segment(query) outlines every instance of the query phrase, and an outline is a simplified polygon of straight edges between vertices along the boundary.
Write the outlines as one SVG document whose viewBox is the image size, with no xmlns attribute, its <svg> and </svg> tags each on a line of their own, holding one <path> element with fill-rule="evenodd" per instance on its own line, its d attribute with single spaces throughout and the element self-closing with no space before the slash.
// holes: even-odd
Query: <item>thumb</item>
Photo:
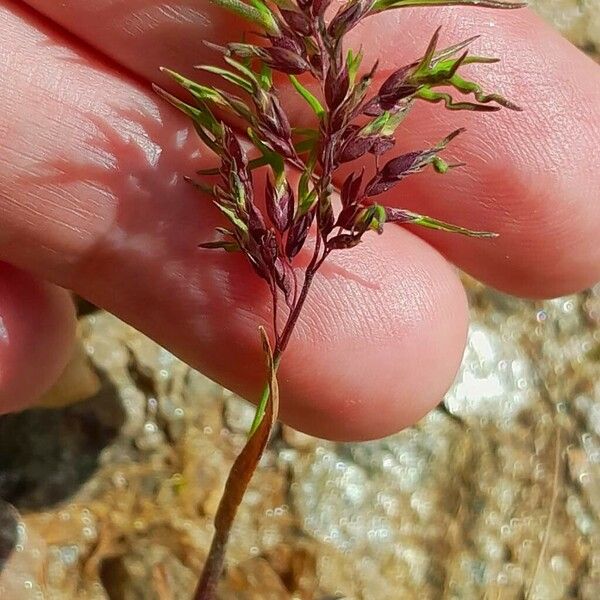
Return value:
<svg viewBox="0 0 600 600">
<path fill-rule="evenodd" d="M 61 373 L 71 356 L 75 327 L 75 311 L 69 294 L 64 290 L 35 279 L 28 274 L 4 263 L 0 263 L 0 413 L 16 410 L 37 399 L 51 386 Z"/>
</svg>

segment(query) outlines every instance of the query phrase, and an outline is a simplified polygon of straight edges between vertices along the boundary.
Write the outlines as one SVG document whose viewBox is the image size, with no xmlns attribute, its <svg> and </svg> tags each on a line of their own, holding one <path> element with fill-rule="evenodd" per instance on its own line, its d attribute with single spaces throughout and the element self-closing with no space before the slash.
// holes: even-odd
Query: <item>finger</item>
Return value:
<svg viewBox="0 0 600 600">
<path fill-rule="evenodd" d="M 600 130 L 600 69 L 529 11 L 497 11 L 447 8 L 436 10 L 400 10 L 368 20 L 355 34 L 355 47 L 362 43 L 367 56 L 365 64 L 381 58 L 380 80 L 393 69 L 420 56 L 436 25 L 443 24 L 443 41 L 450 44 L 476 34 L 484 35 L 474 46 L 474 51 L 502 58 L 502 64 L 475 68 L 476 76 L 488 89 L 501 92 L 523 106 L 526 112 L 485 115 L 450 114 L 439 107 L 419 107 L 400 130 L 400 149 L 413 150 L 436 142 L 457 126 L 468 126 L 468 131 L 450 150 L 457 159 L 469 163 L 467 168 L 442 178 L 426 173 L 408 180 L 385 197 L 385 201 L 477 229 L 488 229 L 501 235 L 492 242 L 418 231 L 460 267 L 498 288 L 526 296 L 552 296 L 577 290 L 600 280 L 600 247 L 595 240 L 600 221 L 600 156 L 596 150 Z M 157 80 L 157 67 L 163 63 L 190 74 L 192 65 L 215 58 L 202 46 L 202 40 L 226 41 L 237 39 L 240 23 L 209 3 L 199 4 L 192 0 L 168 4 L 149 0 L 127 3 L 108 0 L 81 3 L 74 0 L 58 3 L 48 0 L 29 0 L 32 4 L 108 55 L 149 80 Z M 296 100 L 299 120 L 307 116 L 303 106 Z"/>
<path fill-rule="evenodd" d="M 54 286 L 38 281 L 26 273 L 4 263 L 0 263 L 0 414 L 22 408 L 38 399 L 58 378 L 65 367 L 71 355 L 75 329 L 75 316 L 73 304 L 67 292 Z"/>
<path fill-rule="evenodd" d="M 0 8 L 0 24 L 7 60 L 0 65 L 2 79 L 13 82 L 0 90 L 3 131 L 0 170 L 0 256 L 74 290 L 137 327 L 213 378 L 249 397 L 256 397 L 265 377 L 257 327 L 271 321 L 267 291 L 240 256 L 197 250 L 197 243 L 212 238 L 215 212 L 206 201 L 180 179 L 203 165 L 196 138 L 186 124 L 152 94 L 63 44 L 63 39 L 21 10 Z M 438 253 L 407 231 L 396 230 L 332 261 L 318 279 L 280 371 L 284 419 L 300 429 L 331 438 L 364 438 L 385 435 L 414 421 L 439 401 L 457 369 L 464 346 L 467 302 L 455 273 Z"/>
</svg>

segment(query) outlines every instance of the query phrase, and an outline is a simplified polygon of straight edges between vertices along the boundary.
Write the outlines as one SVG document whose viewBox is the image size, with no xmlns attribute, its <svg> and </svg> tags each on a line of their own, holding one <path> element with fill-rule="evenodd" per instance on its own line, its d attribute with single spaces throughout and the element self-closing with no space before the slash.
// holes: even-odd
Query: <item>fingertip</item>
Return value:
<svg viewBox="0 0 600 600">
<path fill-rule="evenodd" d="M 351 319 L 370 312 L 373 320 L 366 329 L 357 325 L 355 335 L 336 339 L 334 332 L 329 342 L 306 344 L 306 337 L 291 347 L 289 361 L 281 368 L 282 418 L 293 427 L 316 436 L 338 441 L 362 441 L 385 437 L 412 425 L 440 403 L 455 378 L 463 355 L 468 325 L 468 306 L 464 289 L 454 268 L 429 246 L 407 231 L 391 229 L 373 243 L 388 274 L 383 281 L 387 289 L 383 297 L 367 297 L 359 312 L 341 311 Z M 368 256 L 352 256 L 355 271 L 369 266 Z"/>
<path fill-rule="evenodd" d="M 21 409 L 34 402 L 57 380 L 71 356 L 76 324 L 74 306 L 70 296 L 65 290 L 38 280 L 28 274 L 5 263 L 0 263 L 0 414 Z"/>
</svg>

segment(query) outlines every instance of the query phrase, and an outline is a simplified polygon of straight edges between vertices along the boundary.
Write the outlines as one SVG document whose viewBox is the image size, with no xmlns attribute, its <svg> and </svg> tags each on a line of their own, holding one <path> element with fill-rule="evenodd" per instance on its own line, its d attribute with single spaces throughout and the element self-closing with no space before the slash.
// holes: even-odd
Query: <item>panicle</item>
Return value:
<svg viewBox="0 0 600 600">
<path fill-rule="evenodd" d="M 261 33 L 253 39 L 218 46 L 207 44 L 221 55 L 227 69 L 215 64 L 199 67 L 223 78 L 225 89 L 203 86 L 169 70 L 165 71 L 191 94 L 195 103 L 188 104 L 159 89 L 160 94 L 191 118 L 201 139 L 220 157 L 220 167 L 200 174 L 219 176 L 217 184 L 195 183 L 198 188 L 209 194 L 230 225 L 217 231 L 223 238 L 200 245 L 205 248 L 242 252 L 256 273 L 284 295 L 288 304 L 296 294 L 293 261 L 303 249 L 313 228 L 318 244 L 324 252 L 355 247 L 369 230 L 382 233 L 385 222 L 409 224 L 481 237 L 490 235 L 480 231 L 472 231 L 405 210 L 374 203 L 373 198 L 391 192 L 402 180 L 429 167 L 442 174 L 461 164 L 447 162 L 440 155 L 463 129 L 458 129 L 434 146 L 387 157 L 395 149 L 398 129 L 416 102 L 442 103 L 447 109 L 489 112 L 504 108 L 519 110 L 511 101 L 462 76 L 462 67 L 471 64 L 490 64 L 498 60 L 470 52 L 476 37 L 440 49 L 441 28 L 435 31 L 422 57 L 393 71 L 372 91 L 378 63 L 360 72 L 363 54 L 346 48 L 345 37 L 367 17 L 389 10 L 414 5 L 466 4 L 505 7 L 501 0 L 347 0 L 334 12 L 331 0 L 253 0 L 249 5 L 239 0 L 214 0 L 259 26 Z M 314 114 L 315 127 L 293 128 L 282 104 L 272 73 L 286 77 Z M 231 119 L 244 122 L 254 155 L 249 161 L 247 151 L 230 125 Z M 256 203 L 253 169 L 267 168 L 263 204 Z M 348 173 L 338 193 L 334 188 L 334 175 L 339 166 L 361 160 L 360 168 Z M 302 172 L 295 187 L 286 171 L 287 164 Z M 366 179 L 364 163 L 370 156 L 374 166 Z"/>
<path fill-rule="evenodd" d="M 330 0 L 211 0 L 252 23 L 252 32 L 243 40 L 220 45 L 206 44 L 220 55 L 221 63 L 198 67 L 223 79 L 223 88 L 203 85 L 170 70 L 162 70 L 192 97 L 188 103 L 157 87 L 156 91 L 190 119 L 202 143 L 219 157 L 219 166 L 199 172 L 200 181 L 189 181 L 204 195 L 209 195 L 228 225 L 216 228 L 218 239 L 199 244 L 204 249 L 240 252 L 256 275 L 265 281 L 272 295 L 273 351 L 265 330 L 261 330 L 269 377 L 265 395 L 259 404 L 247 443 L 231 471 L 215 520 L 215 535 L 195 597 L 212 600 L 223 568 L 225 546 L 235 513 L 265 447 L 277 415 L 278 398 L 276 369 L 300 315 L 315 273 L 331 252 L 357 247 L 367 232 L 382 234 L 386 223 L 417 226 L 475 237 L 494 237 L 492 233 L 466 228 L 395 206 L 390 194 L 403 179 L 429 168 L 442 175 L 461 164 L 446 162 L 441 155 L 462 129 L 457 129 L 433 147 L 393 155 L 400 125 L 416 102 L 442 103 L 447 110 L 494 111 L 504 108 L 520 110 L 514 103 L 463 76 L 463 65 L 494 63 L 496 59 L 470 53 L 475 37 L 439 50 L 440 29 L 436 30 L 422 57 L 393 71 L 373 90 L 379 63 L 362 70 L 363 51 L 347 49 L 346 36 L 366 18 L 393 9 L 415 6 L 465 5 L 511 8 L 522 4 L 497 0 L 343 0 L 336 10 Z M 294 127 L 277 92 L 283 81 L 288 81 L 314 117 L 310 126 Z M 338 193 L 335 188 L 340 165 L 346 168 L 356 160 L 360 166 L 346 174 Z M 285 316 L 280 320 L 280 298 L 286 303 Z M 262 169 L 261 177 L 254 177 L 255 169 Z M 255 197 L 261 181 L 265 181 L 263 189 Z M 306 259 L 297 258 L 305 249 Z"/>
</svg>

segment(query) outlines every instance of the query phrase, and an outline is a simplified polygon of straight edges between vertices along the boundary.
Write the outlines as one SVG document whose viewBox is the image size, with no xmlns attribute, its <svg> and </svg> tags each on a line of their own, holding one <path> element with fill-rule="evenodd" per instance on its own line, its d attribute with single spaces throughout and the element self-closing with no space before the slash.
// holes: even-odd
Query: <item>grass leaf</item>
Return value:
<svg viewBox="0 0 600 600">
<path fill-rule="evenodd" d="M 322 119 L 325 114 L 325 109 L 317 98 L 305 87 L 304 87 L 294 75 L 290 75 L 289 77 L 292 84 L 296 90 L 309 105 L 318 118 Z"/>
<path fill-rule="evenodd" d="M 235 461 L 227 479 L 224 492 L 219 505 L 215 519 L 215 533 L 201 579 L 194 595 L 194 600 L 202 600 L 214 597 L 223 565 L 226 547 L 232 525 L 239 507 L 250 481 L 263 454 L 278 414 L 279 402 L 279 395 L 274 358 L 266 331 L 261 326 L 259 329 L 267 365 L 268 383 L 266 388 L 269 392 L 264 394 L 264 412 L 248 439 L 245 446 Z"/>
</svg>

